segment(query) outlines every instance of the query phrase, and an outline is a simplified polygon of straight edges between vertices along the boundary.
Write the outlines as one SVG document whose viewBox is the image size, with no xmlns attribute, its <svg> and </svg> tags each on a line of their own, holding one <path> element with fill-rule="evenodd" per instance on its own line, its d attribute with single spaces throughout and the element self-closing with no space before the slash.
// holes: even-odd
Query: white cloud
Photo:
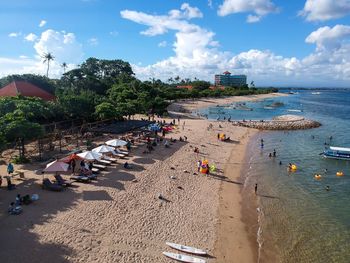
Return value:
<svg viewBox="0 0 350 263">
<path fill-rule="evenodd" d="M 318 45 L 317 46 L 317 50 L 331 50 L 337 48 L 339 48 L 342 44 L 343 40 L 350 37 L 350 26 L 342 25 L 337 25 L 332 28 L 328 27 L 329 26 L 322 27 L 311 33 L 306 39 L 306 43 L 310 43 Z"/>
<path fill-rule="evenodd" d="M 50 64 L 50 71 L 49 73 L 50 77 L 59 77 L 63 72 L 61 65 L 64 62 L 68 63 L 69 69 L 75 68 L 78 63 L 80 63 L 83 57 L 82 46 L 76 39 L 75 35 L 72 33 L 60 32 L 49 29 L 41 33 L 41 34 L 34 42 L 33 46 L 35 53 L 32 59 L 22 54 L 19 58 L 12 58 L 0 57 L 0 76 L 3 76 L 11 74 L 18 74 L 31 73 L 44 75 L 46 72 L 46 65 L 42 61 L 42 55 L 49 52 L 54 56 L 54 60 Z"/>
<path fill-rule="evenodd" d="M 47 21 L 45 20 L 41 20 L 39 24 L 39 27 L 44 27 L 46 25 Z"/>
<path fill-rule="evenodd" d="M 208 5 L 211 9 L 213 6 L 212 0 L 208 0 Z"/>
<path fill-rule="evenodd" d="M 33 33 L 30 33 L 24 37 L 25 40 L 30 42 L 34 42 L 38 37 Z"/>
<path fill-rule="evenodd" d="M 19 32 L 12 32 L 8 34 L 8 36 L 14 38 L 19 36 L 23 33 Z"/>
<path fill-rule="evenodd" d="M 347 86 L 350 80 L 350 44 L 346 41 L 348 37 L 348 27 L 340 25 L 330 28 L 321 28 L 310 34 L 305 41 L 316 46 L 315 51 L 305 58 L 287 57 L 279 56 L 268 50 L 260 50 L 254 49 L 234 55 L 230 52 L 218 50 L 219 43 L 215 39 L 215 33 L 188 22 L 188 19 L 182 18 L 175 19 L 170 13 L 163 16 L 151 15 L 140 12 L 130 11 L 122 11 L 121 13 L 124 18 L 149 27 L 142 33 L 148 36 L 163 34 L 171 30 L 175 31 L 175 41 L 173 45 L 174 55 L 150 65 L 143 66 L 139 64 L 132 65 L 135 73 L 140 79 L 158 78 L 164 80 L 178 75 L 184 78 L 198 78 L 213 81 L 214 74 L 228 70 L 234 74 L 247 74 L 249 79 L 255 81 L 257 85 L 320 85 Z"/>
<path fill-rule="evenodd" d="M 303 10 L 299 12 L 299 15 L 305 16 L 307 21 L 324 21 L 339 18 L 350 14 L 350 0 L 306 0 L 306 2 Z"/>
<path fill-rule="evenodd" d="M 159 47 L 166 47 L 167 46 L 167 42 L 165 41 L 163 41 L 159 43 L 158 46 Z"/>
<path fill-rule="evenodd" d="M 219 6 L 218 13 L 219 16 L 226 16 L 231 14 L 252 12 L 255 15 L 249 14 L 247 18 L 247 22 L 251 23 L 260 21 L 262 17 L 270 13 L 278 12 L 278 8 L 276 7 L 274 3 L 269 0 L 224 0 L 223 4 Z"/>
<path fill-rule="evenodd" d="M 93 46 L 97 46 L 99 43 L 97 38 L 90 38 L 88 41 L 89 45 Z"/>
<path fill-rule="evenodd" d="M 71 33 L 62 32 L 51 30 L 53 29 L 48 29 L 42 33 L 39 40 L 35 43 L 34 47 L 39 57 L 43 54 L 48 52 L 52 53 L 58 63 L 66 62 L 67 63 L 79 63 L 83 57 L 82 46 L 76 39 L 75 34 Z"/>
<path fill-rule="evenodd" d="M 261 16 L 252 15 L 248 15 L 247 18 L 247 23 L 255 23 L 260 21 L 261 20 Z"/>
</svg>

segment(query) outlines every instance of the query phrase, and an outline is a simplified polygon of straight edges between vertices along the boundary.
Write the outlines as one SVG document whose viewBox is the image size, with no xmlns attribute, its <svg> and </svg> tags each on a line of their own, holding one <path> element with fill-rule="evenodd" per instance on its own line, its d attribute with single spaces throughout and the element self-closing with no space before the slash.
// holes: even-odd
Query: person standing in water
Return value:
<svg viewBox="0 0 350 263">
<path fill-rule="evenodd" d="M 258 186 L 259 185 L 255 184 L 255 195 L 257 195 L 257 192 Z"/>
<path fill-rule="evenodd" d="M 273 157 L 276 157 L 276 150 L 274 148 L 273 153 Z"/>
</svg>

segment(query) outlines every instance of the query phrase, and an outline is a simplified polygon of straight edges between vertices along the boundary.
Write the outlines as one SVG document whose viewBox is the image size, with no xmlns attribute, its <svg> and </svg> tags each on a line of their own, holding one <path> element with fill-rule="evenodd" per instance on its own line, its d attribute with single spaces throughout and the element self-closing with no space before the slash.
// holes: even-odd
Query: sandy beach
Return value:
<svg viewBox="0 0 350 263">
<path fill-rule="evenodd" d="M 59 193 L 40 189 L 42 175 L 37 175 L 34 171 L 44 168 L 43 164 L 15 165 L 15 169 L 25 170 L 25 179 L 12 181 L 17 184 L 17 190 L 7 191 L 4 181 L 0 191 L 0 254 L 1 262 L 173 262 L 162 255 L 163 251 L 177 252 L 165 245 L 166 241 L 188 245 L 208 250 L 209 256 L 206 262 L 256 262 L 256 248 L 242 219 L 240 174 L 245 155 L 247 142 L 255 134 L 255 130 L 242 127 L 234 127 L 227 122 L 213 122 L 202 119 L 187 118 L 188 113 L 200 108 L 237 101 L 255 100 L 281 95 L 277 94 L 177 102 L 170 107 L 171 115 L 180 112 L 181 118 L 177 129 L 165 136 L 169 138 L 188 137 L 186 142 L 177 141 L 167 148 L 160 143 L 151 154 L 144 154 L 145 145 L 133 145 L 128 162 L 133 165 L 133 169 L 123 169 L 123 160 L 118 160 L 118 164 L 101 173 L 98 180 L 89 184 L 75 183 L 73 187 Z M 23 207 L 23 213 L 17 216 L 7 215 L 8 204 L 13 201 L 18 193 L 22 195 L 37 193 L 41 198 L 34 203 Z M 208 176 L 198 174 L 196 161 L 204 159 L 217 167 L 216 171 Z M 232 139 L 229 143 L 217 140 L 217 133 L 224 133 Z M 6 175 L 6 166 L 1 164 L 1 174 Z M 193 152 L 195 147 L 199 148 L 199 155 Z M 158 199 L 159 194 L 163 196 L 163 200 Z M 46 177 L 54 178 L 47 173 Z M 208 128 L 211 123 L 213 128 Z"/>
</svg>

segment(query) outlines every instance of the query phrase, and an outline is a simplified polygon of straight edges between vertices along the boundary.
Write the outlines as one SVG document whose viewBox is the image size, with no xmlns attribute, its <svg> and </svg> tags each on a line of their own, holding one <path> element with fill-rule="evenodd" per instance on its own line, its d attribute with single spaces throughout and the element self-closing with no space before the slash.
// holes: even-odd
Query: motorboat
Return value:
<svg viewBox="0 0 350 263">
<path fill-rule="evenodd" d="M 340 147 L 335 147 L 331 146 L 323 152 L 323 156 L 327 158 L 339 159 L 346 160 L 350 160 L 350 148 Z"/>
</svg>

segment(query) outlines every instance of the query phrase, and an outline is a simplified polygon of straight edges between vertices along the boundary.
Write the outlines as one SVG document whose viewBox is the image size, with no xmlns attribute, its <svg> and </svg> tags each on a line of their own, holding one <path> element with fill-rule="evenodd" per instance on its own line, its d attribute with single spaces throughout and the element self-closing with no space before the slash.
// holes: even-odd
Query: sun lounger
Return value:
<svg viewBox="0 0 350 263">
<path fill-rule="evenodd" d="M 116 164 L 117 160 L 118 159 L 111 157 L 107 156 L 103 156 L 103 159 L 111 162 L 115 162 Z"/>
<path fill-rule="evenodd" d="M 105 165 L 111 165 L 111 161 L 103 160 L 99 159 L 101 160 L 97 160 L 97 162 L 98 162 Z"/>
<path fill-rule="evenodd" d="M 105 165 L 93 163 L 93 167 L 96 168 L 101 169 L 99 170 L 104 170 L 108 168 L 105 166 Z"/>
<path fill-rule="evenodd" d="M 90 179 L 86 176 L 77 175 L 77 176 L 74 175 L 70 177 L 71 179 L 78 182 L 89 183 L 90 181 Z"/>
<path fill-rule="evenodd" d="M 128 151 L 124 151 L 117 148 L 116 147 L 115 152 L 118 154 L 122 154 L 127 156 L 128 154 L 129 156 L 129 152 Z"/>
<path fill-rule="evenodd" d="M 113 156 L 121 158 L 125 158 L 127 156 L 125 154 L 117 153 L 116 151 L 112 151 L 114 152 L 111 152 Z"/>
<path fill-rule="evenodd" d="M 42 185 L 44 189 L 47 189 L 53 191 L 62 191 L 63 189 L 63 187 L 61 185 L 52 183 L 49 179 L 45 178 L 44 180 L 43 178 L 43 185 Z"/>
<path fill-rule="evenodd" d="M 54 176 L 57 182 L 57 184 L 68 187 L 68 186 L 72 186 L 73 182 L 72 180 L 67 180 L 63 179 L 61 175 L 56 175 Z"/>
<path fill-rule="evenodd" d="M 95 174 L 97 174 L 101 171 L 97 168 L 92 168 L 91 171 Z"/>
</svg>

